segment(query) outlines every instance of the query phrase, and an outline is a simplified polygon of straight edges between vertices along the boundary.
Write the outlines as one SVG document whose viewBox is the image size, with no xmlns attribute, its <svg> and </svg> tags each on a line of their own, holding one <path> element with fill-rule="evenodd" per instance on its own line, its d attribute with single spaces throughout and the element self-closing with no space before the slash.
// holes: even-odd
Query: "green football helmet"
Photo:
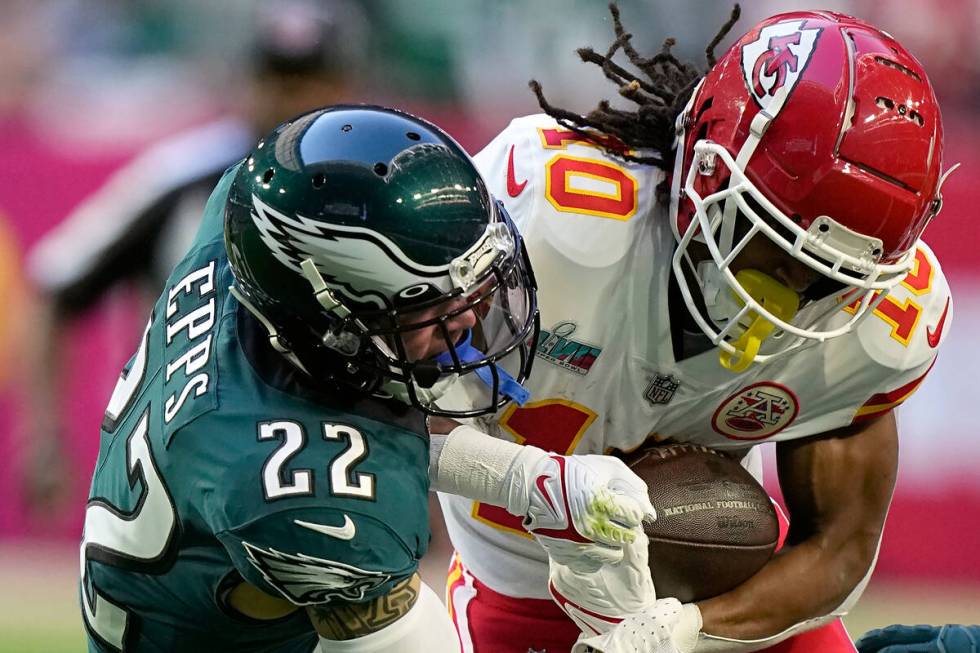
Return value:
<svg viewBox="0 0 980 653">
<path fill-rule="evenodd" d="M 496 411 L 509 400 L 527 398 L 521 384 L 529 374 L 539 328 L 534 278 L 519 234 L 502 204 L 492 198 L 470 158 L 450 136 L 426 121 L 392 109 L 370 106 L 334 106 L 304 114 L 281 125 L 259 143 L 241 166 L 230 188 L 225 214 L 225 243 L 235 282 L 231 292 L 265 326 L 274 349 L 314 379 L 338 383 L 364 393 L 389 394 L 432 414 L 465 417 Z"/>
</svg>

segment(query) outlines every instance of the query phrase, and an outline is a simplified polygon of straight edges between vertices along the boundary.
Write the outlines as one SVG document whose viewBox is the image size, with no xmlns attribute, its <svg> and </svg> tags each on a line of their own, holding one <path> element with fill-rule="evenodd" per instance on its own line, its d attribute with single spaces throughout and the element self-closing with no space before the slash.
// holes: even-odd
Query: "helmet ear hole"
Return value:
<svg viewBox="0 0 980 653">
<path fill-rule="evenodd" d="M 263 183 L 267 184 L 271 182 L 275 175 L 275 170 L 269 167 L 263 174 L 262 179 Z"/>
<path fill-rule="evenodd" d="M 318 173 L 313 176 L 312 181 L 312 186 L 318 189 L 323 187 L 325 183 L 326 179 L 325 175 L 322 173 Z"/>
<path fill-rule="evenodd" d="M 388 170 L 388 166 L 383 162 L 379 162 L 374 165 L 373 170 L 378 176 L 383 177 L 387 174 Z"/>
</svg>

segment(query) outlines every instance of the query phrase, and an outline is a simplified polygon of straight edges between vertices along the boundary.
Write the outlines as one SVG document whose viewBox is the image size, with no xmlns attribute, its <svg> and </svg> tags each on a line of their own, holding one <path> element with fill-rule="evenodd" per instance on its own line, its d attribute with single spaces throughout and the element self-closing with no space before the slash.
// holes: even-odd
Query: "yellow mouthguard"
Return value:
<svg viewBox="0 0 980 653">
<path fill-rule="evenodd" d="M 800 296 L 794 291 L 770 276 L 757 270 L 747 269 L 739 272 L 735 275 L 736 279 L 747 293 L 769 312 L 787 323 L 794 317 L 799 307 Z M 746 370 L 756 357 L 763 341 L 771 334 L 775 327 L 773 323 L 755 311 L 750 311 L 740 321 L 744 324 L 747 320 L 749 325 L 737 340 L 731 343 L 736 351 L 732 353 L 722 349 L 719 354 L 720 364 L 731 371 L 737 373 Z M 745 303 L 737 293 L 731 291 L 738 303 L 744 307 Z"/>
</svg>

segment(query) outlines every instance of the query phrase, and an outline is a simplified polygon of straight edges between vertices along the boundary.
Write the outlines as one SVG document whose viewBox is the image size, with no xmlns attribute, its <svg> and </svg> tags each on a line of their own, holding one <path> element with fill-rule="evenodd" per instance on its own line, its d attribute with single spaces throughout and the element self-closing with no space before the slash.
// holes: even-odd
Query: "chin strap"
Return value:
<svg viewBox="0 0 980 653">
<path fill-rule="evenodd" d="M 474 371 L 484 384 L 493 390 L 494 384 L 493 374 L 489 368 L 491 365 L 496 369 L 499 392 L 513 401 L 520 406 L 524 405 L 530 397 L 530 392 L 525 388 L 512 376 L 500 366 L 491 363 L 485 366 L 477 367 Z M 453 346 L 460 363 L 471 363 L 485 358 L 485 353 L 472 346 L 472 332 L 470 329 L 463 341 Z M 438 365 L 447 367 L 455 364 L 451 353 L 447 350 L 433 359 Z"/>
</svg>

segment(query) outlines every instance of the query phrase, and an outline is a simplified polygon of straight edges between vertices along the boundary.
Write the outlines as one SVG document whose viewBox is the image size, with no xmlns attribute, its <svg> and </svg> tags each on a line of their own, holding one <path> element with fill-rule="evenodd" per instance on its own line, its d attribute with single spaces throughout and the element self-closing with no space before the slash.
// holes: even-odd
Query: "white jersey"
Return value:
<svg viewBox="0 0 980 653">
<path fill-rule="evenodd" d="M 676 362 L 668 310 L 668 286 L 675 243 L 664 206 L 655 202 L 656 188 L 665 178 L 657 167 L 625 162 L 584 141 L 544 114 L 517 119 L 474 158 L 495 197 L 502 200 L 524 237 L 537 281 L 542 330 L 531 377 L 526 385 L 532 397 L 522 408 L 512 405 L 477 424 L 492 435 L 566 454 L 633 450 L 651 438 L 691 442 L 726 450 L 746 450 L 755 444 L 807 437 L 887 412 L 913 393 L 928 372 L 951 315 L 948 285 L 933 254 L 923 242 L 918 245 L 916 268 L 854 332 L 812 347 L 800 349 L 736 375 L 720 365 L 717 348 Z M 512 596 L 547 598 L 547 557 L 520 525 L 520 520 L 499 509 L 453 496 L 440 496 L 452 540 L 468 570 L 494 590 Z"/>
</svg>

